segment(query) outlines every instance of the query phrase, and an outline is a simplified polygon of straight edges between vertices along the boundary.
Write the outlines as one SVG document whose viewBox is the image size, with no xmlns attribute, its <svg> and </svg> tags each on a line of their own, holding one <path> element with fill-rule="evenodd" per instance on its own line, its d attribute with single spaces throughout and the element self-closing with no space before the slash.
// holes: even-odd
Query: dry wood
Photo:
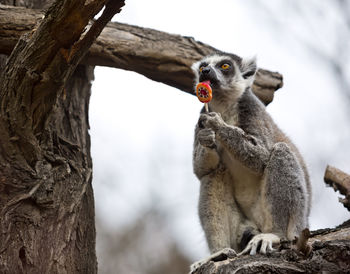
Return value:
<svg viewBox="0 0 350 274">
<path fill-rule="evenodd" d="M 300 234 L 298 238 L 296 243 L 296 247 L 297 251 L 298 251 L 302 252 L 305 256 L 309 256 L 310 252 L 311 254 L 312 249 L 311 245 L 308 244 L 308 241 L 310 237 L 310 232 L 308 228 L 305 228 Z"/>
<path fill-rule="evenodd" d="M 253 256 L 247 255 L 229 259 L 224 259 L 221 261 L 211 261 L 200 267 L 195 273 L 208 274 L 214 274 L 219 273 L 224 274 L 239 273 L 243 274 L 260 273 L 294 274 L 295 273 L 347 273 L 350 269 L 350 227 L 343 227 L 334 229 L 324 229 L 319 231 L 311 232 L 311 237 L 308 241 L 304 241 L 309 237 L 309 233 L 305 230 L 300 238 L 303 238 L 295 248 L 290 244 L 286 246 L 281 246 L 279 250 L 266 255 L 259 255 Z"/>
<path fill-rule="evenodd" d="M 97 265 L 95 246 L 94 204 L 92 188 L 92 162 L 90 154 L 90 137 L 88 133 L 88 109 L 93 67 L 77 66 L 105 25 L 115 13 L 119 11 L 124 1 L 90 0 L 56 0 L 38 26 L 21 37 L 3 69 L 0 81 L 0 273 L 97 273 Z M 104 11 L 97 21 L 85 31 L 89 21 L 104 7 Z M 23 16 L 32 14 L 31 10 L 20 9 Z M 36 4 L 45 2 L 41 0 Z"/>
<path fill-rule="evenodd" d="M 89 29 L 86 34 L 82 35 L 90 20 L 104 5 L 104 1 L 89 1 L 89 4 L 84 5 L 84 1 L 69 1 L 64 3 L 53 5 L 47 13 L 38 28 L 23 36 L 19 41 L 8 60 L 8 67 L 1 76 L 0 80 L 1 86 L 0 98 L 2 114 L 11 123 L 12 119 L 16 121 L 11 127 L 12 134 L 11 138 L 17 138 L 20 145 L 27 154 L 23 155 L 31 165 L 38 160 L 38 154 L 35 150 L 36 135 L 42 131 L 49 113 L 51 112 L 57 97 L 62 91 L 65 83 L 77 66 L 103 28 L 115 13 L 120 9 L 122 1 L 109 1 L 102 15 Z"/>
<path fill-rule="evenodd" d="M 153 80 L 158 81 L 177 88 L 189 93 L 193 94 L 193 74 L 190 67 L 192 63 L 211 53 L 220 51 L 210 46 L 194 40 L 193 38 L 180 36 L 145 28 L 118 23 L 109 23 L 97 40 L 91 48 L 87 56 L 83 61 L 84 64 L 93 65 L 107 66 L 135 71 Z M 39 11 L 31 10 L 25 15 L 22 9 L 5 6 L 0 6 L 0 53 L 10 53 L 17 41 L 20 35 L 31 30 L 42 15 Z M 280 73 L 268 71 L 263 69 L 259 69 L 254 83 L 253 90 L 258 97 L 266 104 L 270 103 L 273 99 L 274 91 L 282 87 L 283 83 Z"/>
<path fill-rule="evenodd" d="M 339 200 L 350 212 L 350 175 L 336 168 L 331 166 L 327 166 L 325 173 L 324 178 L 325 183 L 332 187 L 335 191 L 339 190 L 340 194 L 345 195 L 345 199 L 339 198 Z"/>
</svg>

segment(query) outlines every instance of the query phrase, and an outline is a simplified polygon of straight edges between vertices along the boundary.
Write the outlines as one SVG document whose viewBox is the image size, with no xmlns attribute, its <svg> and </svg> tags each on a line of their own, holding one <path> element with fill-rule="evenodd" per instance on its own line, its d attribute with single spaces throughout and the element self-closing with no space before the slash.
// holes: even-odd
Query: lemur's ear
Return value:
<svg viewBox="0 0 350 274">
<path fill-rule="evenodd" d="M 242 77 L 245 79 L 252 78 L 255 74 L 257 70 L 256 58 L 255 56 L 252 58 L 247 58 L 242 59 L 241 68 L 242 73 Z"/>
</svg>

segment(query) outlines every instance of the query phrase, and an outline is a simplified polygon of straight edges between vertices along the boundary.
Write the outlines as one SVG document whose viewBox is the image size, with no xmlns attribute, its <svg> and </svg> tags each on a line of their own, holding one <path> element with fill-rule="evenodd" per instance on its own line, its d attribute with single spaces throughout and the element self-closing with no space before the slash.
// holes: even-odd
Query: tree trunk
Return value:
<svg viewBox="0 0 350 274">
<path fill-rule="evenodd" d="M 23 159 L 9 159 L 2 148 L 0 155 L 1 162 L 0 171 L 0 199 L 1 215 L 0 265 L 1 273 L 96 273 L 97 268 L 95 245 L 94 201 L 91 183 L 92 163 L 90 153 L 90 137 L 88 133 L 88 121 L 87 117 L 93 68 L 79 66 L 66 87 L 66 95 L 59 99 L 55 106 L 56 110 L 49 120 L 40 145 L 48 150 L 48 154 L 31 169 L 27 166 Z M 16 146 L 17 138 L 10 138 L 9 146 Z M 1 133 L 0 142 L 4 144 L 5 135 Z"/>
<path fill-rule="evenodd" d="M 56 1 L 48 12 L 49 16 L 31 33 L 20 39 L 8 60 L 7 65 L 1 64 L 0 92 L 0 273 L 97 273 L 97 264 L 95 246 L 94 202 L 92 187 L 92 167 L 88 118 L 88 110 L 93 74 L 93 66 L 77 66 L 104 26 L 119 9 L 123 5 L 123 1 L 87 1 Z M 104 6 L 106 10 L 82 37 L 84 29 L 88 23 Z M 23 5 L 36 8 L 51 1 L 17 1 Z M 69 28 L 69 34 L 65 28 Z M 5 58 L 1 57 L 2 63 Z"/>
</svg>

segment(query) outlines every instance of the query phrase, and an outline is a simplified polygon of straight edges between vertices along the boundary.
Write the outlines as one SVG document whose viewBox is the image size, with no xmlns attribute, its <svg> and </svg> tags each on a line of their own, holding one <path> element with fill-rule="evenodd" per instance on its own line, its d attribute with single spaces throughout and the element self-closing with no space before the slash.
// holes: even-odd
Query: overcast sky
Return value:
<svg viewBox="0 0 350 274">
<path fill-rule="evenodd" d="M 197 215 L 197 205 L 199 184 L 192 171 L 192 154 L 193 132 L 202 104 L 195 97 L 165 85 L 157 83 L 135 73 L 106 68 L 96 68 L 90 107 L 90 117 L 94 171 L 94 185 L 97 217 L 113 230 L 133 221 L 146 207 L 155 206 L 167 215 L 169 227 L 184 250 L 195 258 L 204 254 L 206 246 Z M 310 219 L 311 229 L 315 229 L 337 225 L 348 218 L 349 214 L 338 201 L 338 195 L 331 188 L 326 188 L 323 182 L 323 173 L 328 163 L 350 173 L 349 160 L 350 146 L 344 138 L 349 138 L 350 130 L 343 112 L 344 102 L 334 91 L 334 81 L 329 75 L 327 68 L 312 57 L 297 40 L 287 35 L 282 37 L 250 6 L 241 1 L 220 0 L 215 2 L 207 0 L 196 1 L 167 1 L 155 0 L 145 1 L 127 0 L 122 12 L 113 20 L 183 35 L 189 36 L 222 50 L 247 57 L 256 55 L 259 67 L 282 73 L 284 78 L 284 87 L 277 91 L 273 103 L 266 108 L 278 124 L 295 142 L 303 154 L 309 166 L 314 190 L 313 207 Z M 291 20 L 291 24 L 303 35 L 310 37 L 315 33 L 308 33 L 307 28 Z M 288 19 L 288 11 L 284 10 L 280 12 Z M 340 148 L 340 143 L 348 145 Z"/>
</svg>

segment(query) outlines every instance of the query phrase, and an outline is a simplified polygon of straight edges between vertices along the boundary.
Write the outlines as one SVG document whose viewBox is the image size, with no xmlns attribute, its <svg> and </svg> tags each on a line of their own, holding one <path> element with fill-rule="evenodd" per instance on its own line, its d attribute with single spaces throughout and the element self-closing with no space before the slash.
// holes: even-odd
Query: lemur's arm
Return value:
<svg viewBox="0 0 350 274">
<path fill-rule="evenodd" d="M 216 169 L 220 161 L 219 156 L 216 150 L 215 137 L 215 132 L 210 129 L 201 129 L 197 126 L 195 132 L 195 136 L 193 156 L 193 164 L 194 172 L 199 179 L 208 174 Z"/>
<path fill-rule="evenodd" d="M 269 159 L 270 152 L 262 143 L 260 140 L 258 140 L 253 136 L 246 134 L 241 128 L 233 126 L 226 124 L 218 113 L 213 112 L 206 114 L 202 114 L 199 120 L 199 124 L 203 126 L 204 128 L 213 130 L 215 132 L 216 138 L 221 144 L 223 146 L 234 156 L 234 158 L 238 160 L 247 167 L 253 171 L 257 173 L 262 174 L 264 170 Z"/>
<path fill-rule="evenodd" d="M 230 231 L 224 229 L 222 232 L 228 235 L 220 235 L 220 231 L 219 227 L 223 225 L 223 220 L 219 221 L 223 214 L 231 215 L 228 226 L 234 231 L 235 239 L 231 241 L 237 243 L 236 250 L 242 250 L 247 244 L 253 236 L 258 234 L 259 232 L 255 224 L 244 217 L 241 213 L 230 191 L 231 186 L 225 182 L 224 178 L 218 178 L 224 174 L 219 169 L 220 160 L 220 156 L 218 155 L 214 129 L 207 128 L 203 128 L 202 120 L 200 119 L 195 131 L 195 138 L 193 158 L 194 170 L 196 175 L 201 181 L 201 185 L 200 204 L 206 213 L 201 215 L 202 224 L 207 228 L 204 230 L 216 231 L 207 236 L 207 240 L 212 253 L 230 245 L 229 241 L 224 245 L 216 238 L 223 240 L 230 235 Z M 206 221 L 207 216 L 211 218 L 219 218 L 215 221 L 210 220 Z"/>
</svg>

